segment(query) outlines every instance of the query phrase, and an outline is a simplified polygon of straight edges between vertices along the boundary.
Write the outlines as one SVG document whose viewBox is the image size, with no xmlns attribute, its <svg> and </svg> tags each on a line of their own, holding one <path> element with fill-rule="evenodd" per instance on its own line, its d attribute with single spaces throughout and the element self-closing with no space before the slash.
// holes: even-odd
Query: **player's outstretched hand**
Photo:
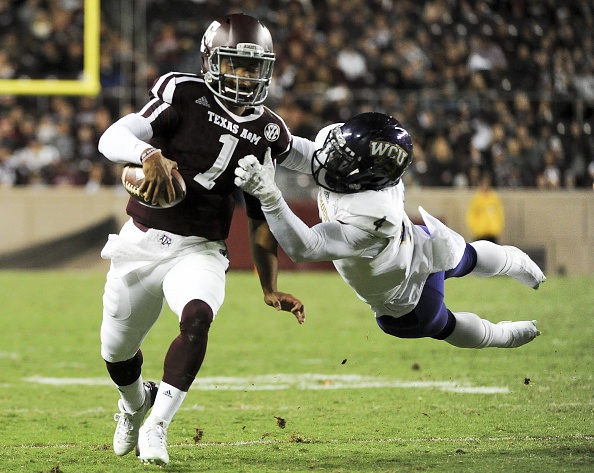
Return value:
<svg viewBox="0 0 594 473">
<path fill-rule="evenodd" d="M 263 165 L 262 165 L 254 155 L 248 155 L 238 161 L 238 166 L 235 170 L 235 178 L 234 183 L 243 190 L 259 199 L 261 203 L 271 205 L 278 201 L 283 196 L 276 185 L 274 179 L 275 170 L 273 161 L 272 161 L 270 148 L 268 148 L 265 154 Z"/>
<path fill-rule="evenodd" d="M 265 303 L 270 306 L 280 311 L 280 310 L 290 312 L 295 316 L 299 324 L 305 323 L 306 313 L 305 307 L 300 300 L 291 294 L 280 292 L 273 292 L 265 295 Z"/>
</svg>

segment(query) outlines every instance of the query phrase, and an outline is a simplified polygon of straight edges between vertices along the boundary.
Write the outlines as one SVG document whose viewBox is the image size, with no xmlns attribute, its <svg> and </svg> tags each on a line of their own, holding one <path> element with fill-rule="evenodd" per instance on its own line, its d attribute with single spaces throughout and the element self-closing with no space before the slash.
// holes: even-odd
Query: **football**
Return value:
<svg viewBox="0 0 594 473">
<path fill-rule="evenodd" d="M 171 174 L 175 193 L 175 197 L 173 201 L 168 204 L 164 195 L 160 195 L 155 206 L 150 202 L 146 202 L 140 193 L 139 189 L 144 180 L 144 175 L 142 166 L 133 165 L 129 164 L 123 168 L 121 179 L 124 187 L 129 194 L 141 204 L 153 208 L 162 209 L 172 207 L 182 201 L 186 195 L 186 185 L 180 173 L 176 169 L 172 169 Z"/>
</svg>

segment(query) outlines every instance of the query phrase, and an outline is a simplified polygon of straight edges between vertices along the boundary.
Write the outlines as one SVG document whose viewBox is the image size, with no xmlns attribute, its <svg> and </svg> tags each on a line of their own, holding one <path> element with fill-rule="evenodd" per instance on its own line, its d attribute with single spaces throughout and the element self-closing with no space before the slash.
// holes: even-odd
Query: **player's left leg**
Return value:
<svg viewBox="0 0 594 473">
<path fill-rule="evenodd" d="M 164 361 L 164 373 L 152 411 L 140 430 L 139 445 L 140 461 L 164 465 L 170 460 L 167 449 L 167 430 L 169 425 L 182 403 L 203 362 L 205 356 L 210 326 L 224 299 L 225 287 L 225 272 L 228 267 L 228 260 L 220 254 L 196 254 L 185 257 L 173 267 L 164 279 L 163 290 L 170 307 L 180 320 L 180 332 L 170 345 Z"/>
<path fill-rule="evenodd" d="M 523 345 L 535 339 L 541 333 L 537 330 L 535 321 L 502 322 L 495 324 L 472 313 L 468 312 L 462 312 L 452 313 L 448 311 L 451 317 L 455 320 L 454 329 L 446 338 L 442 338 L 448 343 L 455 346 L 463 348 L 484 348 L 488 347 L 507 348 L 515 348 Z"/>
</svg>

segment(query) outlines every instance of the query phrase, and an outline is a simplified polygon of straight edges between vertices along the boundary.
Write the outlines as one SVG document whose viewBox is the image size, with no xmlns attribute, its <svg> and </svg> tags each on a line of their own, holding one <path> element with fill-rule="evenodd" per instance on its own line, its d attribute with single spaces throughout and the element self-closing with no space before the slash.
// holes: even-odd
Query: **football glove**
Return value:
<svg viewBox="0 0 594 473">
<path fill-rule="evenodd" d="M 253 155 L 248 155 L 238 161 L 238 166 L 235 170 L 235 178 L 234 183 L 246 192 L 259 199 L 263 206 L 272 206 L 282 198 L 282 195 L 274 180 L 275 168 L 273 161 L 272 161 L 270 148 L 268 148 L 265 155 L 263 164 L 260 164 L 257 158 Z"/>
</svg>

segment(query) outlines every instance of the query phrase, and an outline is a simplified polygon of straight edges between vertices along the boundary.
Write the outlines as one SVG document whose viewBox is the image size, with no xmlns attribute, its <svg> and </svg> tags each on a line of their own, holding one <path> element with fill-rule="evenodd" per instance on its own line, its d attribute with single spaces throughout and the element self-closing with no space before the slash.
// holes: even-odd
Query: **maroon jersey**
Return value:
<svg viewBox="0 0 594 473">
<path fill-rule="evenodd" d="M 246 115 L 240 117 L 228 111 L 206 86 L 202 78 L 195 74 L 171 72 L 159 78 L 151 90 L 151 99 L 139 113 L 150 121 L 153 131 L 152 145 L 161 149 L 164 156 L 178 163 L 178 169 L 187 184 L 187 195 L 182 202 L 173 207 L 165 209 L 151 209 L 130 198 L 126 212 L 138 222 L 148 227 L 160 229 L 187 236 L 193 235 L 213 240 L 225 240 L 228 235 L 238 189 L 234 183 L 234 173 L 238 160 L 248 154 L 253 154 L 262 161 L 267 147 L 271 148 L 273 158 L 283 159 L 291 146 L 291 134 L 282 118 L 263 105 L 250 109 Z M 259 202 L 248 194 L 244 194 L 249 217 L 264 219 Z"/>
</svg>

